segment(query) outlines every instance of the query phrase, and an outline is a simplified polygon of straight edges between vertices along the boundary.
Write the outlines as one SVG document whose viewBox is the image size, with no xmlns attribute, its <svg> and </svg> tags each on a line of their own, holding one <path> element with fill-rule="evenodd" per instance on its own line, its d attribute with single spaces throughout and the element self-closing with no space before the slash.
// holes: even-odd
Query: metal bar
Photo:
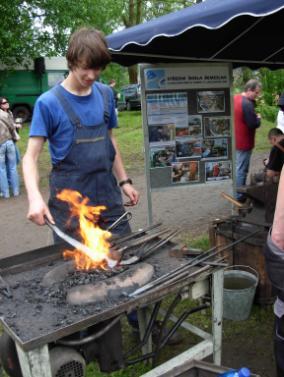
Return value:
<svg viewBox="0 0 284 377">
<path fill-rule="evenodd" d="M 162 225 L 162 223 L 159 223 L 155 224 L 145 228 L 146 229 L 141 229 L 126 236 L 117 238 L 118 239 L 114 239 L 115 245 L 117 245 L 125 242 L 133 238 L 138 237 L 141 235 L 145 234 L 145 233 L 150 231 Z"/>
<path fill-rule="evenodd" d="M 184 311 L 177 321 L 171 329 L 167 335 L 163 340 L 161 345 L 160 348 L 163 348 L 166 344 L 167 342 L 170 338 L 177 330 L 186 319 L 188 316 L 202 310 L 207 309 L 211 306 L 208 304 L 204 304 L 195 308 Z"/>
<path fill-rule="evenodd" d="M 134 52 L 120 52 L 114 51 L 110 49 L 112 55 L 121 55 L 139 57 L 141 56 L 144 57 L 163 58 L 176 61 L 178 60 L 198 62 L 205 63 L 209 62 L 224 63 L 243 63 L 250 64 L 248 63 L 260 64 L 265 61 L 249 60 L 235 59 L 236 58 L 224 59 L 218 58 L 215 60 L 209 57 L 197 58 L 199 57 L 193 57 L 175 56 L 159 54 L 149 54 Z M 266 61 L 269 64 L 283 66 L 284 62 L 284 61 Z"/>
<path fill-rule="evenodd" d="M 160 301 L 156 303 L 152 312 L 151 317 L 148 324 L 143 338 L 141 342 L 138 343 L 138 344 L 131 348 L 131 350 L 127 351 L 125 355 L 124 356 L 125 358 L 136 352 L 136 351 L 147 343 L 148 339 L 151 334 L 152 330 L 158 314 L 160 310 L 161 302 L 163 301 Z"/>
<path fill-rule="evenodd" d="M 194 334 L 203 339 L 212 339 L 212 335 L 193 325 L 185 321 L 179 326 L 189 331 Z M 174 322 L 177 322 L 178 319 L 179 318 L 172 314 L 168 319 Z M 160 309 L 159 313 L 164 316 L 166 313 L 166 311 L 162 309 Z"/>
<path fill-rule="evenodd" d="M 149 323 L 149 318 L 151 318 L 149 314 L 149 307 L 143 307 L 145 308 L 138 309 L 137 312 L 139 327 L 140 338 L 142 341 L 147 330 L 147 323 Z M 152 341 L 151 332 L 142 346 L 142 355 L 146 355 L 152 352 Z"/>
<path fill-rule="evenodd" d="M 137 247 L 138 246 L 154 239 L 164 234 L 169 232 L 170 230 L 171 229 L 167 228 L 154 233 L 141 237 L 138 239 L 124 246 L 121 246 L 119 249 L 120 252 L 123 252 L 133 247 Z"/>
<path fill-rule="evenodd" d="M 62 345 L 68 346 L 70 347 L 82 345 L 89 343 L 97 339 L 102 336 L 108 331 L 117 323 L 119 322 L 122 316 L 123 315 L 119 315 L 119 316 L 115 318 L 103 328 L 101 330 L 94 333 L 81 339 L 75 340 L 64 340 L 64 338 L 57 341 L 56 343 Z"/>
<path fill-rule="evenodd" d="M 159 241 L 158 242 L 158 243 L 154 245 L 145 252 L 142 256 L 143 259 L 150 255 L 149 254 L 158 249 L 168 242 L 179 233 L 182 231 L 180 230 L 175 230 L 169 234 L 166 238 Z"/>
<path fill-rule="evenodd" d="M 150 253 L 156 250 L 161 247 L 168 242 L 172 238 L 180 232 L 180 230 L 175 230 L 165 239 L 160 240 L 154 245 L 149 249 L 145 251 L 144 250 L 140 252 L 140 254 L 130 257 L 129 259 L 123 260 L 120 263 L 120 265 L 128 265 L 136 263 L 141 260 L 145 259 Z M 122 248 L 118 250 L 121 252 L 124 249 Z M 128 248 L 126 245 L 125 248 Z M 156 237 L 152 237 L 152 239 L 154 238 Z"/>
<path fill-rule="evenodd" d="M 263 17 L 262 17 L 258 19 L 251 25 L 246 29 L 240 33 L 233 39 L 228 43 L 220 49 L 209 58 L 209 60 L 216 58 L 217 55 L 235 42 L 239 40 L 242 36 L 246 34 L 252 29 L 265 18 Z"/>
<path fill-rule="evenodd" d="M 156 346 L 155 352 L 155 356 L 153 358 L 153 366 L 155 366 L 158 358 L 159 351 L 166 343 L 164 340 L 163 335 L 163 331 L 170 315 L 171 315 L 173 311 L 180 302 L 181 300 L 181 296 L 179 291 L 178 293 L 172 302 L 167 310 L 162 322 L 161 326 L 159 330 L 158 339 Z M 167 335 L 172 336 L 174 332 L 170 331 Z M 169 339 L 169 338 L 170 337 L 166 336 L 166 341 Z"/>
<path fill-rule="evenodd" d="M 282 47 L 276 51 L 275 52 L 271 54 L 267 57 L 265 59 L 264 58 L 262 62 L 265 62 L 272 57 L 280 52 L 284 49 L 284 47 Z"/>
</svg>

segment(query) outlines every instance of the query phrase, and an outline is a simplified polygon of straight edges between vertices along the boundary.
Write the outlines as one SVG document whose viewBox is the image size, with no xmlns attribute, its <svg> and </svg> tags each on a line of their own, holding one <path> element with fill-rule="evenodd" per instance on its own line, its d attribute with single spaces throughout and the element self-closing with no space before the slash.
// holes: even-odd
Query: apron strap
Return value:
<svg viewBox="0 0 284 377">
<path fill-rule="evenodd" d="M 80 127 L 81 126 L 81 122 L 80 120 L 73 110 L 69 102 L 65 96 L 63 94 L 61 90 L 60 85 L 57 85 L 51 89 L 59 101 L 65 112 L 69 118 L 72 124 L 76 126 L 76 127 Z M 106 125 L 108 125 L 110 117 L 109 106 L 109 93 L 107 87 L 95 84 L 97 88 L 101 94 L 103 98 L 104 114 L 104 121 Z"/>
<path fill-rule="evenodd" d="M 71 122 L 74 126 L 79 127 L 81 126 L 81 122 L 80 120 L 73 110 L 72 107 L 67 99 L 63 94 L 61 90 L 60 85 L 57 85 L 51 89 L 59 101 L 65 112 L 69 118 Z"/>
<path fill-rule="evenodd" d="M 104 121 L 106 125 L 108 125 L 110 117 L 109 106 L 109 92 L 108 88 L 104 85 L 97 85 L 97 83 L 95 83 L 95 84 L 97 88 L 101 94 L 103 98 L 104 108 Z"/>
</svg>

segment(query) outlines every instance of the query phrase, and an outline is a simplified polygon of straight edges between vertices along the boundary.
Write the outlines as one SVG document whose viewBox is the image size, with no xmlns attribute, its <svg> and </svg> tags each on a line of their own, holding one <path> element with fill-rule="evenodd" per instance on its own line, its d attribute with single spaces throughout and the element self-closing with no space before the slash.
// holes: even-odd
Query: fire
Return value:
<svg viewBox="0 0 284 377">
<path fill-rule="evenodd" d="M 87 270 L 100 267 L 105 268 L 109 253 L 111 233 L 102 229 L 97 225 L 101 212 L 105 210 L 106 206 L 92 206 L 88 205 L 89 199 L 82 196 L 79 192 L 71 190 L 65 189 L 57 194 L 57 198 L 68 203 L 71 214 L 70 221 L 73 217 L 77 217 L 79 221 L 79 229 L 78 231 L 82 239 L 82 243 L 90 249 L 90 253 L 80 250 L 65 250 L 63 254 L 64 258 L 73 258 L 77 269 L 82 269 Z"/>
</svg>

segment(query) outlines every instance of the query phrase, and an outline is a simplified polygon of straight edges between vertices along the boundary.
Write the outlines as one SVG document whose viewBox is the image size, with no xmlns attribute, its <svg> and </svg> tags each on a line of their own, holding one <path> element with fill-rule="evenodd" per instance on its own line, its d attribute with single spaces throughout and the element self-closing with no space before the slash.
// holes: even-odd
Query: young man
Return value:
<svg viewBox="0 0 284 377">
<path fill-rule="evenodd" d="M 237 188 L 246 184 L 246 180 L 249 169 L 250 160 L 255 141 L 255 131 L 260 125 L 261 120 L 260 115 L 256 114 L 255 109 L 255 100 L 260 95 L 261 87 L 260 83 L 255 80 L 249 80 L 246 84 L 243 93 L 239 94 L 234 97 L 234 116 L 235 130 L 236 152 L 236 184 Z M 236 198 L 240 201 L 245 201 L 246 198 L 242 194 L 238 193 Z"/>
<path fill-rule="evenodd" d="M 45 225 L 45 215 L 51 223 L 55 223 L 63 230 L 75 237 L 78 224 L 73 222 L 66 225 L 70 216 L 67 204 L 57 199 L 56 194 L 63 189 L 75 190 L 90 199 L 90 205 L 105 205 L 108 209 L 102 214 L 103 218 L 102 227 L 107 227 L 124 213 L 120 188 L 129 199 L 129 205 L 136 205 L 140 196 L 133 186 L 131 179 L 127 176 L 112 130 L 117 125 L 116 120 L 113 95 L 110 88 L 100 83 L 95 82 L 101 72 L 111 60 L 105 40 L 100 32 L 91 28 L 81 28 L 71 36 L 66 57 L 70 71 L 68 77 L 61 83 L 39 97 L 35 106 L 30 131 L 30 136 L 26 153 L 23 159 L 23 166 L 24 178 L 29 200 L 29 208 L 27 218 L 39 225 Z M 44 144 L 48 139 L 52 165 L 52 170 L 50 176 L 50 197 L 48 205 L 44 202 L 39 186 L 37 163 Z M 123 224 L 114 230 L 120 234 L 130 231 L 129 225 Z M 119 188 L 113 174 L 114 173 L 119 183 Z"/>
</svg>

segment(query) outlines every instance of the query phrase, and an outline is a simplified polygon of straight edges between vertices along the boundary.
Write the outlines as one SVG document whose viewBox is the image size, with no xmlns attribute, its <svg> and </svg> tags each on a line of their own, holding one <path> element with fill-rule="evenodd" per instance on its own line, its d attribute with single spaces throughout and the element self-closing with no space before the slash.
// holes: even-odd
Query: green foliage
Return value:
<svg viewBox="0 0 284 377">
<path fill-rule="evenodd" d="M 280 70 L 272 71 L 266 68 L 261 68 L 259 71 L 259 78 L 262 84 L 263 94 L 263 98 L 266 105 L 272 106 L 277 104 L 277 97 L 284 89 L 284 69 Z"/>
<path fill-rule="evenodd" d="M 117 64 L 112 63 L 107 66 L 107 67 L 103 72 L 101 75 L 101 78 L 104 83 L 107 84 L 109 83 L 110 79 L 115 79 L 116 81 L 116 85 L 115 89 L 118 91 L 120 90 L 122 86 L 123 86 L 129 83 L 127 68 L 121 66 Z"/>
<path fill-rule="evenodd" d="M 272 106 L 268 105 L 263 101 L 257 105 L 257 112 L 259 112 L 260 113 L 262 118 L 270 122 L 271 122 L 275 123 L 279 109 L 277 106 Z"/>
</svg>

